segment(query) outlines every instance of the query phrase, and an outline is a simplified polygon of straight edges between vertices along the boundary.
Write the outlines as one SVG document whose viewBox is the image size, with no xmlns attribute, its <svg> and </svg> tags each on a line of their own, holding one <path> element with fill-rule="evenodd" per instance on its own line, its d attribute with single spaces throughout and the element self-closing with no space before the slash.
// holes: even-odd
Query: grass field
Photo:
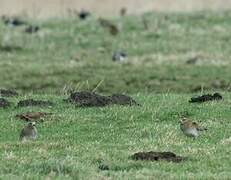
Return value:
<svg viewBox="0 0 231 180">
<path fill-rule="evenodd" d="M 30 23 L 41 26 L 41 30 L 34 34 L 27 34 L 23 32 L 25 27 L 9 27 L 0 22 L 0 77 L 1 87 L 17 89 L 22 95 L 18 97 L 7 99 L 16 104 L 20 100 L 28 98 L 52 100 L 56 104 L 48 108 L 17 108 L 13 105 L 9 108 L 0 110 L 0 125 L 1 129 L 0 144 L 0 179 L 133 179 L 227 179 L 231 178 L 230 159 L 230 102 L 231 97 L 229 92 L 230 88 L 231 70 L 230 57 L 231 53 L 229 45 L 230 41 L 231 12 L 201 12 L 199 13 L 148 13 L 141 16 L 128 16 L 121 18 L 110 19 L 120 28 L 120 33 L 116 36 L 110 35 L 108 31 L 100 26 L 97 19 L 93 17 L 83 21 L 73 17 L 60 19 L 39 20 L 25 19 Z M 93 90 L 104 94 L 119 93 L 125 93 L 130 95 L 142 105 L 131 107 L 113 106 L 101 108 L 79 108 L 63 102 L 68 90 Z M 55 114 L 38 124 L 39 137 L 37 141 L 25 143 L 18 142 L 19 133 L 24 123 L 14 117 L 18 112 L 39 111 L 53 112 Z M 188 157 L 187 161 L 178 164 L 170 162 L 150 162 L 134 161 L 129 157 L 137 151 L 171 151 L 183 156 Z M 208 131 L 195 140 L 184 136 L 179 127 L 179 121 L 182 116 L 188 117 L 207 127 Z M 220 91 L 225 99 L 218 102 L 210 102 L 202 104 L 191 104 L 187 101 L 196 93 Z M 124 50 L 128 55 L 127 61 L 123 63 L 112 62 L 111 55 L 118 49 Z M 186 62 L 191 59 L 196 59 L 196 64 L 190 64 Z M 108 170 L 100 171 L 99 166 L 108 166 Z M 144 18 L 148 23 L 148 30 L 143 25 Z"/>
<path fill-rule="evenodd" d="M 51 108 L 11 108 L 7 110 L 1 110 L 1 116 L 0 120 L 1 124 L 0 149 L 1 153 L 0 168 L 0 179 L 7 179 L 18 178 L 25 179 L 41 179 L 45 178 L 56 179 L 61 179 L 65 178 L 74 179 L 153 179 L 229 179 L 230 175 L 230 106 L 230 94 L 224 94 L 224 101 L 201 104 L 188 104 L 189 95 L 165 94 L 159 95 L 139 95 L 133 96 L 143 107 L 130 107 L 114 106 L 102 108 L 76 108 L 72 105 L 67 104 L 62 101 L 62 97 L 48 95 L 50 96 L 31 95 L 11 99 L 15 102 L 19 100 L 31 97 L 38 99 L 51 99 L 56 105 Z M 14 115 L 28 110 L 52 112 L 56 113 L 44 122 L 37 125 L 39 136 L 38 140 L 34 142 L 22 143 L 18 142 L 18 136 L 23 124 L 20 120 L 15 119 Z M 179 164 L 168 162 L 150 162 L 134 161 L 129 158 L 133 153 L 140 151 L 151 151 L 172 151 L 179 155 L 185 156 L 190 159 Z M 197 121 L 202 125 L 208 128 L 208 131 L 204 133 L 196 140 L 187 137 L 183 135 L 179 128 L 179 119 L 183 116 L 187 116 Z M 109 166 L 109 170 L 102 171 L 98 167 L 101 165 Z"/>
<path fill-rule="evenodd" d="M 227 12 L 221 13 L 211 13 L 186 14 L 146 14 L 142 16 L 130 16 L 119 19 L 113 19 L 113 22 L 117 24 L 121 28 L 121 32 L 116 37 L 109 34 L 108 31 L 101 27 L 96 19 L 92 18 L 84 22 L 74 18 L 64 19 L 54 19 L 45 21 L 33 22 L 32 23 L 41 25 L 41 31 L 36 34 L 27 34 L 22 32 L 24 27 L 12 28 L 7 27 L 3 24 L 0 25 L 1 52 L 0 79 L 2 87 L 31 91 L 58 91 L 67 86 L 74 89 L 87 89 L 92 90 L 96 88 L 100 92 L 126 92 L 130 93 L 145 92 L 194 92 L 202 89 L 207 90 L 215 89 L 230 90 L 231 69 L 230 60 L 231 51 L 229 47 L 231 20 L 230 21 L 231 13 Z M 128 55 L 128 61 L 125 63 L 114 63 L 111 59 L 113 52 L 120 49 L 124 50 Z M 192 58 L 197 58 L 197 64 L 186 64 L 186 61 Z M 148 23 L 149 29 L 145 30 L 142 20 L 144 18 Z M 12 46 L 12 51 L 10 52 L 3 49 L 6 46 Z"/>
</svg>

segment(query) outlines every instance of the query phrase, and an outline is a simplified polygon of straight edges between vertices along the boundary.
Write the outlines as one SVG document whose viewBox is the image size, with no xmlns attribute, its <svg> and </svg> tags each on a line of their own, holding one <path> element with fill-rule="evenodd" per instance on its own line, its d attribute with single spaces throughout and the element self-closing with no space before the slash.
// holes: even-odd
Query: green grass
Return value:
<svg viewBox="0 0 231 180">
<path fill-rule="evenodd" d="M 166 94 L 152 95 L 136 95 L 132 97 L 143 105 L 140 107 L 133 107 L 113 106 L 101 108 L 80 108 L 67 104 L 62 101 L 63 97 L 50 95 L 29 95 L 10 99 L 15 103 L 19 100 L 31 97 L 38 99 L 49 99 L 55 102 L 55 106 L 48 108 L 40 108 L 36 107 L 30 108 L 10 108 L 5 110 L 1 109 L 0 124 L 1 129 L 0 144 L 0 178 L 5 179 L 42 179 L 50 177 L 52 179 L 145 179 L 151 178 L 166 179 L 228 179 L 230 176 L 230 142 L 223 143 L 224 140 L 230 138 L 230 94 L 226 93 L 223 101 L 200 104 L 192 104 L 188 103 L 189 95 Z M 38 140 L 34 142 L 20 143 L 18 140 L 20 130 L 23 126 L 23 122 L 14 118 L 17 113 L 37 110 L 55 113 L 52 117 L 48 118 L 44 122 L 37 125 L 39 136 Z M 185 156 L 189 158 L 187 161 L 177 164 L 169 162 L 150 162 L 134 161 L 129 157 L 134 153 L 140 151 L 172 151 L 179 155 Z M 181 116 L 186 116 L 198 122 L 203 126 L 208 128 L 208 131 L 202 134 L 196 140 L 187 137 L 180 131 L 179 122 Z M 109 166 L 109 171 L 103 171 L 98 168 L 100 165 Z"/>
<path fill-rule="evenodd" d="M 15 98 L 8 98 L 15 104 L 20 100 L 28 98 L 43 99 L 49 99 L 55 103 L 54 107 L 45 108 L 31 107 L 0 109 L 0 125 L 1 129 L 0 144 L 0 179 L 139 179 L 227 179 L 231 178 L 230 159 L 230 101 L 231 97 L 230 92 L 231 68 L 230 59 L 231 55 L 230 44 L 231 12 L 221 12 L 173 13 L 148 13 L 141 16 L 127 16 L 110 20 L 122 29 L 118 36 L 112 36 L 98 24 L 96 17 L 92 17 L 85 21 L 81 21 L 76 18 L 38 20 L 26 19 L 27 21 L 41 26 L 39 33 L 30 35 L 23 32 L 24 27 L 10 28 L 0 22 L 0 86 L 4 88 L 16 88 L 22 95 Z M 142 106 L 138 107 L 131 107 L 113 106 L 101 108 L 79 108 L 63 102 L 64 95 L 70 90 L 94 90 L 103 94 L 120 93 L 126 93 L 133 96 Z M 45 122 L 38 124 L 39 138 L 34 142 L 22 143 L 18 141 L 19 134 L 24 123 L 14 117 L 18 112 L 39 111 L 54 112 L 53 116 L 47 118 Z M 166 162 L 148 162 L 134 161 L 129 157 L 137 151 L 171 151 L 179 155 L 189 157 L 189 160 L 178 164 Z M 186 116 L 198 122 L 209 129 L 198 138 L 194 140 L 183 135 L 179 128 L 179 121 L 181 116 Z M 200 104 L 191 104 L 187 101 L 197 91 L 206 92 L 220 91 L 224 97 L 223 101 Z M 119 49 L 125 50 L 128 54 L 128 60 L 124 63 L 116 63 L 111 60 L 112 53 Z M 198 63 L 192 65 L 186 64 L 187 59 L 198 56 Z M 145 29 L 142 23 L 142 17 L 149 21 L 149 30 Z M 10 52 L 2 50 L 5 46 L 17 47 Z M 107 171 L 100 170 L 99 166 L 109 167 Z"/>
<path fill-rule="evenodd" d="M 24 27 L 13 28 L 7 27 L 2 23 L 0 23 L 0 41 L 2 45 L 21 47 L 23 49 L 10 52 L 1 51 L 0 56 L 1 61 L 0 70 L 1 87 L 14 88 L 25 91 L 58 92 L 65 86 L 74 89 L 87 89 L 91 90 L 97 87 L 98 92 L 110 93 L 115 92 L 125 92 L 129 93 L 146 92 L 192 92 L 200 90 L 202 88 L 206 90 L 217 89 L 230 90 L 231 69 L 230 60 L 231 53 L 229 44 L 230 44 L 231 12 L 199 12 L 190 14 L 183 13 L 168 14 L 166 13 L 148 13 L 141 16 L 129 16 L 122 18 L 115 18 L 111 20 L 120 27 L 121 31 L 118 36 L 113 36 L 106 30 L 100 26 L 96 18 L 92 17 L 85 21 L 81 21 L 76 18 L 72 18 L 41 20 L 28 20 L 30 23 L 41 25 L 41 31 L 37 34 L 30 35 L 23 32 Z M 111 57 L 114 51 L 119 49 L 124 50 L 128 55 L 128 61 L 122 64 L 112 62 Z M 197 55 L 199 58 L 198 64 L 194 65 L 188 65 L 185 61 Z M 146 31 L 142 22 L 142 18 L 146 19 L 150 28 Z"/>
</svg>

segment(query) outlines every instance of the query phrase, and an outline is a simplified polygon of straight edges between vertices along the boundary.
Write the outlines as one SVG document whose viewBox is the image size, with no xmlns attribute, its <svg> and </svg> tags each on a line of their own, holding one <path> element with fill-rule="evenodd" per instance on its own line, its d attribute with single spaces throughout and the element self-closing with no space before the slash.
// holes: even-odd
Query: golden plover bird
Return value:
<svg viewBox="0 0 231 180">
<path fill-rule="evenodd" d="M 199 132 L 199 131 L 208 130 L 205 128 L 200 127 L 197 123 L 190 120 L 186 118 L 183 118 L 181 122 L 180 123 L 180 128 L 185 135 L 190 137 L 194 137 L 194 138 L 198 137 L 200 133 Z"/>
</svg>

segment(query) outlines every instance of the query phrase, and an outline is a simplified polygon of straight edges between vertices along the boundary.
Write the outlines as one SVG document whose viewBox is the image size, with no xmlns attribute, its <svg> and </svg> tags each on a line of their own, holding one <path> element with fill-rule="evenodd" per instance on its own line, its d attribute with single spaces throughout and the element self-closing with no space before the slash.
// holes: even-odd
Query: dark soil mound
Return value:
<svg viewBox="0 0 231 180">
<path fill-rule="evenodd" d="M 5 108 L 10 106 L 10 102 L 9 102 L 3 98 L 0 98 L 0 108 Z"/>
<path fill-rule="evenodd" d="M 26 99 L 28 100 L 23 100 L 18 102 L 18 107 L 22 107 L 33 106 L 52 106 L 53 104 L 53 103 L 49 101 L 36 100 L 30 99 Z"/>
<path fill-rule="evenodd" d="M 105 106 L 109 104 L 110 104 L 110 99 L 108 97 L 102 96 L 92 92 L 87 92 L 84 91 L 80 92 L 75 92 L 71 94 L 69 98 L 70 102 L 74 103 L 80 106 L 85 106 L 89 107 L 94 106 Z"/>
<path fill-rule="evenodd" d="M 120 94 L 115 94 L 111 96 L 109 96 L 110 100 L 111 98 L 112 104 L 125 105 L 131 105 L 129 106 L 134 105 L 139 105 L 137 102 L 130 97 L 126 95 Z"/>
<path fill-rule="evenodd" d="M 116 94 L 111 96 L 104 96 L 97 94 L 93 92 L 81 91 L 83 92 L 75 92 L 71 94 L 67 101 L 71 102 L 79 106 L 86 107 L 95 107 L 93 106 L 99 107 L 116 104 L 123 105 L 138 105 L 138 103 L 130 97 L 125 95 L 120 94 Z"/>
<path fill-rule="evenodd" d="M 214 93 L 213 95 L 209 94 L 207 94 L 200 96 L 196 97 L 192 97 L 191 100 L 189 100 L 190 103 L 194 103 L 198 102 L 199 103 L 209 101 L 217 100 L 221 100 L 224 98 L 218 93 Z"/>
<path fill-rule="evenodd" d="M 12 90 L 10 90 L 0 89 L 0 96 L 4 97 L 8 97 L 17 96 L 18 94 L 16 91 Z"/>
<path fill-rule="evenodd" d="M 26 113 L 18 114 L 17 113 L 16 118 L 19 118 L 26 121 L 43 121 L 46 116 L 48 115 L 52 115 L 52 113 L 40 112 L 28 112 Z"/>
<path fill-rule="evenodd" d="M 14 46 L 4 45 L 0 45 L 0 51 L 6 52 L 19 51 L 23 50 L 23 48 L 18 46 Z"/>
<path fill-rule="evenodd" d="M 175 162 L 177 163 L 182 161 L 186 159 L 185 157 L 178 156 L 175 154 L 171 152 L 155 152 L 152 151 L 148 152 L 139 152 L 132 155 L 131 157 L 133 160 L 137 160 L 154 161 L 164 160 L 168 161 Z"/>
</svg>

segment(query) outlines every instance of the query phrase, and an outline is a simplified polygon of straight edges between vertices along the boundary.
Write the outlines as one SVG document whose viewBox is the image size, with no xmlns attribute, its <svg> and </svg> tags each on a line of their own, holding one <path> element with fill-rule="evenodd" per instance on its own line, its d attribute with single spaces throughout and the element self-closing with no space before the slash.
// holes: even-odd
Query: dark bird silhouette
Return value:
<svg viewBox="0 0 231 180">
<path fill-rule="evenodd" d="M 2 16 L 2 18 L 3 22 L 7 25 L 16 26 L 26 25 L 27 23 L 26 22 L 22 20 L 17 17 L 12 17 Z"/>
<path fill-rule="evenodd" d="M 122 7 L 120 10 L 120 14 L 121 16 L 125 16 L 127 12 L 127 11 L 126 7 Z"/>
<path fill-rule="evenodd" d="M 213 95 L 211 94 L 205 94 L 200 96 L 194 97 L 193 97 L 188 101 L 191 103 L 200 103 L 208 101 L 213 101 L 217 100 L 215 101 L 221 100 L 223 99 L 222 95 L 218 93 L 214 93 Z"/>
<path fill-rule="evenodd" d="M 86 18 L 90 16 L 90 12 L 87 11 L 82 9 L 78 14 L 78 15 L 81 20 L 85 20 Z"/>
<path fill-rule="evenodd" d="M 125 52 L 121 51 L 117 51 L 113 53 L 112 60 L 115 61 L 119 61 L 120 62 L 125 61 L 125 60 L 127 56 L 127 54 Z"/>
</svg>

